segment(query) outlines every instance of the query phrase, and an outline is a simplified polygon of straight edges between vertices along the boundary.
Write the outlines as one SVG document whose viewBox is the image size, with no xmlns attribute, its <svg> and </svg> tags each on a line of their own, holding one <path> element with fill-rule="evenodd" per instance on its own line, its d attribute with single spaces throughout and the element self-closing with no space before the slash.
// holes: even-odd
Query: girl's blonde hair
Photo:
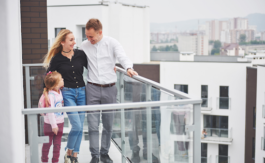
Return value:
<svg viewBox="0 0 265 163">
<path fill-rule="evenodd" d="M 60 80 L 62 77 L 60 73 L 56 71 L 52 71 L 54 72 L 48 72 L 47 75 L 46 75 L 44 80 L 45 86 L 48 92 L 49 91 L 53 89 L 59 84 Z"/>
<path fill-rule="evenodd" d="M 61 42 L 65 41 L 67 35 L 73 32 L 71 32 L 71 31 L 67 29 L 64 29 L 60 31 L 57 36 L 54 42 L 48 52 L 45 56 L 44 60 L 43 65 L 46 69 L 48 68 L 51 60 L 57 53 L 61 52 L 63 48 L 61 44 Z"/>
</svg>

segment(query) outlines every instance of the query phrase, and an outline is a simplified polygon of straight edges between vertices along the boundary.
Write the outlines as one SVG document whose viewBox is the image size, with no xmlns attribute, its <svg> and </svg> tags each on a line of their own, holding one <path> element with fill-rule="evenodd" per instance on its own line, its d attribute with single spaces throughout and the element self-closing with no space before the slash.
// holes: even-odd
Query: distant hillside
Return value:
<svg viewBox="0 0 265 163">
<path fill-rule="evenodd" d="M 257 31 L 265 31 L 265 14 L 253 13 L 255 14 L 250 14 L 247 16 L 245 17 L 248 18 L 249 22 L 249 25 L 256 25 L 257 27 Z"/>
<path fill-rule="evenodd" d="M 179 31 L 197 30 L 198 28 L 198 22 L 199 20 L 199 24 L 203 24 L 207 21 L 213 20 L 215 19 L 193 19 L 191 20 L 181 21 L 166 23 L 150 23 L 150 31 L 153 32 L 164 32 L 175 31 L 176 29 Z M 248 18 L 249 22 L 249 25 L 256 25 L 258 31 L 265 31 L 265 14 L 253 13 L 255 14 L 249 14 L 249 15 L 245 17 Z M 220 20 L 226 20 L 230 18 L 224 18 L 222 19 L 217 19 Z"/>
</svg>

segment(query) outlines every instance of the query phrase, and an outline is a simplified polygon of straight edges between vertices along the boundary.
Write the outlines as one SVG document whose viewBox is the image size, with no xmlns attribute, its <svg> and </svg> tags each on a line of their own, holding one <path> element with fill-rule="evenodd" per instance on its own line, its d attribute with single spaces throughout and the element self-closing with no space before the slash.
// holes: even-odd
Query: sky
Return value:
<svg viewBox="0 0 265 163">
<path fill-rule="evenodd" d="M 131 4 L 141 5 L 145 5 L 150 7 L 150 23 L 162 23 L 180 21 L 194 19 L 216 19 L 238 17 L 244 17 L 252 13 L 261 13 L 265 14 L 265 0 L 118 0 L 119 2 Z M 100 0 L 48 0 L 48 5 L 53 5 L 58 3 L 62 4 L 97 4 Z M 116 0 L 108 0 L 113 2 L 118 1 Z"/>
</svg>

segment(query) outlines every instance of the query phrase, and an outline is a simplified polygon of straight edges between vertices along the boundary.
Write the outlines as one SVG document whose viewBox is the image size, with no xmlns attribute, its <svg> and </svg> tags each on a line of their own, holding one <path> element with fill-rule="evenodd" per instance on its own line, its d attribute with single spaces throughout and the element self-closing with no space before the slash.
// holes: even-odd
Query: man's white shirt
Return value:
<svg viewBox="0 0 265 163">
<path fill-rule="evenodd" d="M 100 84 L 107 84 L 114 83 L 117 81 L 117 77 L 115 72 L 114 70 L 115 64 L 117 59 L 122 66 L 127 70 L 129 68 L 133 68 L 133 65 L 129 58 L 127 57 L 123 48 L 119 42 L 113 38 L 112 38 L 108 36 L 103 36 L 103 38 L 97 43 L 93 45 L 87 40 L 83 41 L 81 45 L 81 49 L 83 49 L 87 56 L 88 62 L 88 68 L 87 81 L 90 82 Z"/>
</svg>

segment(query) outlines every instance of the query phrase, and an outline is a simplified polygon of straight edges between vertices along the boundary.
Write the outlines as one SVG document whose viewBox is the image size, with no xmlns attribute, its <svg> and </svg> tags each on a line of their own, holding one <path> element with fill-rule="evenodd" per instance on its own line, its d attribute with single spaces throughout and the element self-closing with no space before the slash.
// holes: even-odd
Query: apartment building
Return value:
<svg viewBox="0 0 265 163">
<path fill-rule="evenodd" d="M 248 29 L 232 29 L 234 30 L 230 30 L 231 43 L 239 43 L 240 41 L 240 35 L 245 35 L 246 37 L 246 42 L 251 42 L 249 41 L 254 40 L 254 30 Z"/>
<path fill-rule="evenodd" d="M 58 32 L 62 29 L 66 28 L 72 31 L 76 38 L 77 45 L 75 46 L 80 47 L 82 41 L 86 39 L 85 32 L 85 26 L 88 20 L 92 18 L 97 18 L 102 22 L 103 26 L 103 34 L 114 38 L 118 40 L 121 44 L 126 52 L 128 57 L 136 63 L 150 62 L 149 52 L 150 54 L 150 27 L 149 6 L 144 6 L 130 5 L 122 3 L 116 2 L 118 3 L 107 2 L 96 4 L 81 4 L 76 1 L 75 0 L 75 4 L 68 5 L 60 4 L 53 2 L 55 4 L 47 6 L 48 32 L 48 38 L 50 41 L 50 45 L 51 45 Z M 71 12 L 68 12 L 70 8 Z"/>
<path fill-rule="evenodd" d="M 223 161 L 236 162 L 245 162 L 244 156 L 245 154 L 245 140 L 246 108 L 246 81 L 247 75 L 246 68 L 252 64 L 249 62 L 234 63 L 222 62 L 160 62 L 160 80 L 161 84 L 170 88 L 174 88 L 187 93 L 191 96 L 201 98 L 203 99 L 201 117 L 201 129 L 205 129 L 207 136 L 201 139 L 202 147 L 202 158 L 204 158 L 211 162 L 223 163 Z M 172 76 L 172 69 L 175 70 Z"/>
<path fill-rule="evenodd" d="M 254 40 L 255 30 L 256 32 L 256 27 L 254 26 L 249 26 L 248 23 L 248 19 L 244 18 L 235 18 L 224 21 L 214 20 L 207 22 L 203 25 L 202 24 L 200 30 L 204 30 L 209 38 L 209 40 L 214 40 L 212 41 L 218 40 L 222 42 L 223 43 L 237 43 L 239 42 L 239 38 L 241 34 L 245 34 L 247 38 L 246 40 L 247 42 L 253 40 Z"/>
<path fill-rule="evenodd" d="M 180 34 L 178 37 L 178 47 L 180 52 L 192 52 L 196 54 L 197 55 L 208 55 L 208 48 L 209 44 L 208 41 L 209 41 L 207 36 L 203 34 L 192 33 L 189 33 L 185 34 Z"/>
</svg>

